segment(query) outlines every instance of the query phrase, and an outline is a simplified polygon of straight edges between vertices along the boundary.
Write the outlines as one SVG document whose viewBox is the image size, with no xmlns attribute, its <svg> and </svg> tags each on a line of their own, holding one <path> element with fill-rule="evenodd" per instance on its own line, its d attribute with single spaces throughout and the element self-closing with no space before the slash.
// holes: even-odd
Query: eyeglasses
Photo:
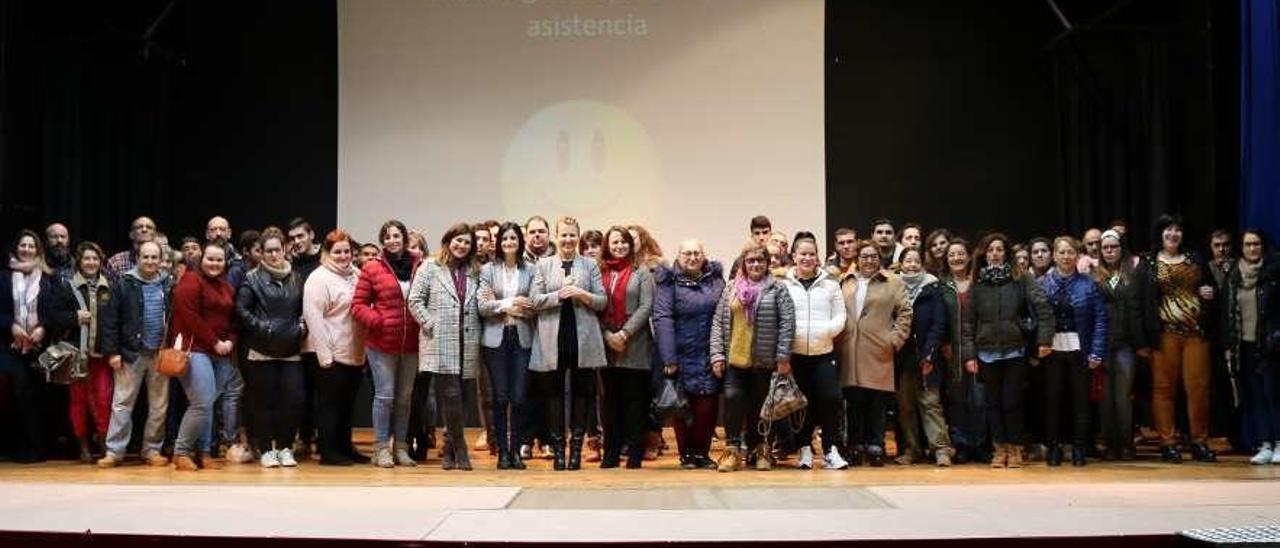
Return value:
<svg viewBox="0 0 1280 548">
<path fill-rule="evenodd" d="M 757 257 L 751 257 L 747 258 L 743 261 L 747 264 L 758 264 L 767 263 L 768 259 Z"/>
<path fill-rule="evenodd" d="M 695 257 L 702 256 L 703 253 L 701 251 L 693 250 L 686 250 L 679 253 L 681 256 L 688 257 Z"/>
</svg>

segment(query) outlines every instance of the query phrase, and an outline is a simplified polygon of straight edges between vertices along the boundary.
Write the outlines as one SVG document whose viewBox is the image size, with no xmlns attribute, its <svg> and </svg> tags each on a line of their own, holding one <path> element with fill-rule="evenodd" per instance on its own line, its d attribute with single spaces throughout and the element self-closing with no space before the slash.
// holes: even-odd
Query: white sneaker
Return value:
<svg viewBox="0 0 1280 548">
<path fill-rule="evenodd" d="M 278 468 L 281 464 L 277 451 L 272 450 L 270 451 L 265 451 L 260 458 L 260 465 L 264 468 Z"/>
<path fill-rule="evenodd" d="M 813 452 L 811 447 L 807 446 L 800 448 L 799 457 L 797 464 L 797 468 L 806 470 L 812 469 L 813 463 Z"/>
<path fill-rule="evenodd" d="M 225 458 L 228 462 L 241 464 L 251 462 L 253 458 L 253 452 L 241 444 L 236 444 L 229 447 L 225 454 Z"/>
<path fill-rule="evenodd" d="M 1270 463 L 1274 465 L 1280 465 L 1280 451 L 1273 450 L 1272 458 Z M 1273 444 L 1272 448 L 1273 447 L 1280 447 L 1280 444 Z"/>
<path fill-rule="evenodd" d="M 1250 462 L 1255 465 L 1265 465 L 1273 463 L 1275 458 L 1275 454 L 1272 449 L 1271 445 L 1267 443 L 1263 443 L 1257 453 L 1251 458 Z"/>
<path fill-rule="evenodd" d="M 849 464 L 840 454 L 837 448 L 833 447 L 824 457 L 825 464 L 825 468 L 829 470 L 844 470 L 848 468 Z"/>
<path fill-rule="evenodd" d="M 286 467 L 296 467 L 298 463 L 295 458 L 292 449 L 286 448 L 277 451 L 280 465 Z"/>
<path fill-rule="evenodd" d="M 522 460 L 532 460 L 532 447 L 528 444 L 522 444 L 519 449 L 520 455 Z"/>
</svg>

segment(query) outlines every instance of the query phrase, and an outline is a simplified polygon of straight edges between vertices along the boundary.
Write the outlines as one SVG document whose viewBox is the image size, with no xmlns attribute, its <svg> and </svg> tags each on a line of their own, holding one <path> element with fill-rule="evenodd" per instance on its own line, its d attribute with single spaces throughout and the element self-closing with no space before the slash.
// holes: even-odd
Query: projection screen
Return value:
<svg viewBox="0 0 1280 548">
<path fill-rule="evenodd" d="M 709 255 L 728 264 L 746 239 L 751 216 L 768 214 L 776 229 L 791 234 L 802 229 L 825 235 L 823 44 L 823 0 L 341 0 L 339 4 L 339 154 L 338 221 L 363 241 L 372 240 L 382 222 L 395 217 L 425 233 L 433 251 L 443 230 L 455 221 L 522 220 L 531 215 L 576 217 L 586 229 L 638 223 L 649 228 L 671 260 L 681 239 L 695 237 L 705 241 Z"/>
</svg>

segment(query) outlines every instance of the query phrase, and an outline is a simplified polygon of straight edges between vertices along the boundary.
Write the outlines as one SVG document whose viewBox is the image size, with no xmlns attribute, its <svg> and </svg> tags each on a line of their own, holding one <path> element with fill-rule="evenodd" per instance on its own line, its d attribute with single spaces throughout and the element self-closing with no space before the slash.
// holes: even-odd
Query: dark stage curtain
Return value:
<svg viewBox="0 0 1280 548">
<path fill-rule="evenodd" d="M 1272 239 L 1280 238 L 1280 107 L 1277 103 L 1280 98 L 1280 43 L 1278 19 L 1279 7 L 1276 0 L 1240 0 L 1241 41 L 1240 83 L 1241 89 L 1240 116 L 1240 160 L 1242 224 L 1247 227 L 1255 227 L 1266 231 Z"/>
<path fill-rule="evenodd" d="M 1110 24 L 1124 27 L 1080 27 L 1051 45 L 1051 68 L 1056 92 L 1059 163 L 1058 193 L 1062 217 L 1073 234 L 1116 218 L 1127 220 L 1134 248 L 1149 248 L 1151 222 L 1163 212 L 1181 213 L 1195 241 L 1215 226 L 1232 227 L 1236 213 L 1236 184 L 1216 170 L 1216 163 L 1228 150 L 1220 148 L 1215 137 L 1215 92 L 1221 93 L 1213 66 L 1211 23 L 1215 10 L 1201 1 L 1154 3 L 1151 10 L 1125 12 Z"/>
</svg>

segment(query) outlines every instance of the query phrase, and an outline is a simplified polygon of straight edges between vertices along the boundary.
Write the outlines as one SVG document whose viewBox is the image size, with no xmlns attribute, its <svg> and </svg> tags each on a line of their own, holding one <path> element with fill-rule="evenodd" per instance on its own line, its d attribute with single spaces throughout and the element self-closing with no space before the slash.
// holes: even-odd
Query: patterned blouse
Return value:
<svg viewBox="0 0 1280 548">
<path fill-rule="evenodd" d="M 1198 266 L 1190 261 L 1172 264 L 1157 260 L 1157 279 L 1161 296 L 1159 312 L 1162 331 L 1187 336 L 1200 336 L 1199 320 L 1202 313 L 1202 306 L 1198 293 L 1201 277 L 1201 272 Z"/>
</svg>

